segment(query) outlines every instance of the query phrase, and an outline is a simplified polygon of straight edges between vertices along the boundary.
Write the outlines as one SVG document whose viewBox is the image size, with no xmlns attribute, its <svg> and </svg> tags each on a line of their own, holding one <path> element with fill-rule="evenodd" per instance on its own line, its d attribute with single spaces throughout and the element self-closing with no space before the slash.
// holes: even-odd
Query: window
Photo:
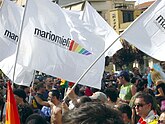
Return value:
<svg viewBox="0 0 165 124">
<path fill-rule="evenodd" d="M 130 22 L 134 20 L 133 15 L 133 11 L 123 11 L 123 23 L 128 22 Z"/>
</svg>

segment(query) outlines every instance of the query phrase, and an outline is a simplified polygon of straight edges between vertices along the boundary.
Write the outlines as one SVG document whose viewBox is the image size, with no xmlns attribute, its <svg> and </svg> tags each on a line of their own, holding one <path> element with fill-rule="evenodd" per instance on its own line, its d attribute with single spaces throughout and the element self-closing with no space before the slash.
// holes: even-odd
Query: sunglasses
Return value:
<svg viewBox="0 0 165 124">
<path fill-rule="evenodd" d="M 164 124 L 165 122 L 165 120 L 158 120 L 158 123 L 156 124 Z"/>
<path fill-rule="evenodd" d="M 138 104 L 136 105 L 135 103 L 134 107 L 138 107 L 137 108 L 142 107 L 147 104 Z"/>
</svg>

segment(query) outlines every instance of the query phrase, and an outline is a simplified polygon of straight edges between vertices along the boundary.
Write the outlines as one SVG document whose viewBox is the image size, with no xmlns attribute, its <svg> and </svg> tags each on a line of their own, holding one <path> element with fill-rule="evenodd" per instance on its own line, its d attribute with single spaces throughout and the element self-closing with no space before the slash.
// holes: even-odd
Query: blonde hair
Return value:
<svg viewBox="0 0 165 124">
<path fill-rule="evenodd" d="M 158 82 L 157 81 L 162 79 L 162 77 L 160 73 L 161 72 L 156 71 L 155 69 L 151 69 L 151 78 L 154 83 Z"/>
</svg>

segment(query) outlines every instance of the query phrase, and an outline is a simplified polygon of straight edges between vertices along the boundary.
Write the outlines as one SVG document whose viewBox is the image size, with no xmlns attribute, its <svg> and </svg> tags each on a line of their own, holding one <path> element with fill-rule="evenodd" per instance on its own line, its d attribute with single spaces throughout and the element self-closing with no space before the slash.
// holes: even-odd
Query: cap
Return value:
<svg viewBox="0 0 165 124">
<path fill-rule="evenodd" d="M 126 71 L 122 71 L 116 76 L 119 77 L 129 78 L 129 73 Z"/>
<path fill-rule="evenodd" d="M 102 92 L 98 92 L 100 91 L 96 92 L 91 96 L 89 96 L 90 98 L 94 100 L 98 100 L 102 102 L 106 102 L 107 100 L 107 96 Z"/>
</svg>

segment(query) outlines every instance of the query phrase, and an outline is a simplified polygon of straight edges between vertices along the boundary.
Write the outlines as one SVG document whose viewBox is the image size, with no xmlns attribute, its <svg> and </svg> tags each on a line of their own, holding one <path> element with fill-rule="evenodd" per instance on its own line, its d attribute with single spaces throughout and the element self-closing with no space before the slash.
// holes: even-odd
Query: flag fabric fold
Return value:
<svg viewBox="0 0 165 124">
<path fill-rule="evenodd" d="M 14 83 L 19 85 L 30 86 L 31 83 L 33 79 L 32 80 L 33 76 L 34 70 L 31 69 L 27 67 L 21 65 L 17 63 L 16 66 L 15 74 Z M 11 80 L 13 80 L 13 74 L 14 70 L 15 58 L 16 55 L 14 54 L 10 56 L 0 62 L 0 68 L 7 77 Z"/>
<path fill-rule="evenodd" d="M 105 43 L 105 49 L 107 49 L 119 36 L 111 26 L 103 19 L 100 15 L 89 3 L 89 2 L 86 1 L 83 14 L 82 13 L 82 17 L 81 17 L 84 22 L 88 23 L 93 26 L 94 30 L 104 39 Z M 106 55 L 111 56 L 116 53 L 116 51 L 122 48 L 122 44 L 121 44 L 120 40 L 117 40 L 110 48 L 106 53 Z"/>
<path fill-rule="evenodd" d="M 20 124 L 20 120 L 18 110 L 14 96 L 11 86 L 10 82 L 7 82 L 7 96 L 6 111 L 6 124 Z"/>
<path fill-rule="evenodd" d="M 20 48 L 18 56 L 18 63 L 26 67 L 34 69 L 56 77 L 57 77 L 74 82 L 76 82 L 83 73 L 90 65 L 100 54 L 104 49 L 105 45 L 102 38 L 101 38 L 91 29 L 90 25 L 86 25 L 82 20 L 74 18 L 75 19 L 71 19 L 58 5 L 46 0 L 29 0 L 26 7 L 26 11 L 24 20 L 25 20 L 23 27 L 22 37 L 20 43 Z M 105 56 L 102 56 L 100 60 L 96 63 L 84 77 L 80 82 L 81 84 L 101 89 L 101 81 L 104 69 Z"/>
<path fill-rule="evenodd" d="M 138 18 L 133 22 L 131 26 L 126 29 L 121 36 L 123 38 L 128 42 L 136 47 L 140 50 L 152 57 L 156 59 L 161 61 L 165 61 L 165 57 L 164 55 L 165 51 L 164 47 L 165 49 L 165 1 L 163 0 L 158 0 L 150 7 Z"/>
</svg>

